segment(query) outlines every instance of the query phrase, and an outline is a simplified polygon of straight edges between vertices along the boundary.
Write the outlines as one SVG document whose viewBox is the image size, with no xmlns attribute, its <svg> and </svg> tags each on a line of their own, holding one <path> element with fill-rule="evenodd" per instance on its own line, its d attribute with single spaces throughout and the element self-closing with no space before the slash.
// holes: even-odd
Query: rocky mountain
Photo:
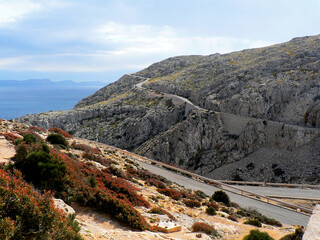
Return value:
<svg viewBox="0 0 320 240">
<path fill-rule="evenodd" d="M 154 64 L 134 74 L 127 74 L 118 80 L 79 102 L 72 110 L 61 112 L 51 112 L 21 117 L 19 121 L 47 128 L 57 126 L 78 136 L 128 149 L 157 160 L 171 163 L 211 177 L 221 179 L 319 183 L 320 153 L 316 146 L 320 136 L 319 128 L 320 122 L 320 35 L 308 37 L 296 38 L 288 42 L 267 47 L 240 51 L 227 54 L 215 54 L 207 56 L 182 56 L 170 58 Z"/>
</svg>

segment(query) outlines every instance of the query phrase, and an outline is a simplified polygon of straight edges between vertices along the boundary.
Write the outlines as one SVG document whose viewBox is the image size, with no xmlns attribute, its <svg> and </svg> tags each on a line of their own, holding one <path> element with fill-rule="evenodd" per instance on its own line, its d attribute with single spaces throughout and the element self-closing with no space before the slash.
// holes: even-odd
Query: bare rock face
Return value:
<svg viewBox="0 0 320 240">
<path fill-rule="evenodd" d="M 312 216 L 311 216 L 307 227 L 302 239 L 305 240 L 315 240 L 320 239 L 320 230 L 319 226 L 320 218 L 320 205 L 316 205 L 313 211 L 313 212 Z"/>
<path fill-rule="evenodd" d="M 73 110 L 61 112 L 51 112 L 21 117 L 19 121 L 47 128 L 54 126 L 60 127 L 76 136 L 98 141 L 137 152 L 152 158 L 190 169 L 211 177 L 245 180 L 305 182 L 320 183 L 320 178 L 313 176 L 312 168 L 317 170 L 320 154 L 313 146 L 313 142 L 319 137 L 320 113 L 320 35 L 310 37 L 296 38 L 286 43 L 263 48 L 245 50 L 222 55 L 216 54 L 205 56 L 182 56 L 170 58 L 154 64 L 134 74 L 125 75 L 115 82 L 101 89 L 94 94 L 80 101 Z M 187 108 L 189 100 L 200 108 L 194 106 L 190 112 Z M 299 172 L 291 169 L 304 162 Z M 136 85 L 145 81 L 142 88 Z M 228 171 L 218 171 L 228 167 Z"/>
</svg>

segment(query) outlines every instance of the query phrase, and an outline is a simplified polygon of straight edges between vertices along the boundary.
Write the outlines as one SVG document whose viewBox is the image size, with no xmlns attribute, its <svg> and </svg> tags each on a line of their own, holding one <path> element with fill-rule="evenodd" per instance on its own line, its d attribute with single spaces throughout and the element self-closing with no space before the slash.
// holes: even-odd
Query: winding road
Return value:
<svg viewBox="0 0 320 240">
<path fill-rule="evenodd" d="M 242 207 L 248 207 L 257 209 L 261 213 L 269 217 L 276 219 L 281 222 L 287 224 L 306 226 L 310 217 L 302 213 L 274 205 L 241 195 L 239 191 L 243 190 L 252 192 L 258 195 L 268 196 L 297 197 L 304 197 L 312 199 L 320 199 L 320 190 L 296 189 L 282 188 L 266 187 L 242 186 L 230 187 L 238 190 L 238 193 L 224 188 L 223 189 L 227 191 L 232 201 L 236 202 Z M 201 190 L 211 196 L 213 192 L 220 189 L 211 185 L 189 178 L 185 177 L 180 174 L 149 164 L 144 161 L 139 161 L 139 164 L 151 172 L 162 176 L 187 188 L 195 190 Z M 189 100 L 183 97 L 174 94 L 162 93 L 165 97 L 182 101 L 191 109 L 196 109 L 200 111 L 209 111 L 194 104 Z M 131 74 L 126 74 L 126 75 L 142 79 L 143 81 L 135 85 L 136 88 L 151 91 L 151 90 L 142 86 L 151 79 Z"/>
<path fill-rule="evenodd" d="M 246 207 L 255 209 L 266 216 L 277 220 L 284 224 L 307 226 L 309 218 L 307 215 L 284 208 L 254 199 L 227 191 L 231 201 L 235 202 L 242 207 L 246 208 Z M 220 190 L 220 188 L 204 183 L 194 180 L 168 170 L 143 162 L 139 161 L 139 164 L 146 169 L 151 172 L 162 176 L 173 182 L 175 182 L 180 185 L 193 190 L 200 190 L 210 196 L 214 193 L 214 191 Z"/>
</svg>

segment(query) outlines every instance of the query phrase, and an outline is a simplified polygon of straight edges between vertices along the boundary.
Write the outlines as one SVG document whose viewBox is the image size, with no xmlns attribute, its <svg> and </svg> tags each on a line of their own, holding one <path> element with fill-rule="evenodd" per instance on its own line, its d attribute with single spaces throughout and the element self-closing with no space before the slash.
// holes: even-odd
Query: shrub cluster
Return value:
<svg viewBox="0 0 320 240">
<path fill-rule="evenodd" d="M 274 240 L 269 234 L 265 232 L 261 232 L 258 230 L 251 230 L 249 234 L 244 237 L 243 240 Z"/>
<path fill-rule="evenodd" d="M 285 236 L 280 239 L 281 240 L 302 240 L 304 232 L 304 231 L 303 227 L 299 227 L 297 228 L 296 228 L 294 233 L 285 235 Z"/>
<path fill-rule="evenodd" d="M 195 232 L 202 232 L 207 234 L 211 236 L 216 236 L 218 235 L 216 230 L 211 226 L 203 222 L 195 222 L 192 226 L 192 231 Z"/>
<path fill-rule="evenodd" d="M 260 221 L 262 223 L 274 226 L 280 227 L 283 225 L 278 221 L 274 219 L 270 218 L 269 218 L 261 214 L 255 210 L 253 209 L 241 209 L 237 211 L 237 214 L 243 217 L 247 217 L 252 219 L 256 219 Z"/>
<path fill-rule="evenodd" d="M 65 138 L 73 138 L 72 135 L 71 135 L 65 131 L 60 128 L 56 127 L 52 127 L 54 128 L 49 128 L 48 130 L 57 134 L 63 135 Z"/>
<path fill-rule="evenodd" d="M 6 140 L 11 141 L 9 142 L 13 142 L 17 139 L 21 139 L 21 137 L 11 133 L 0 133 L 0 135 L 4 136 Z"/>
<path fill-rule="evenodd" d="M 72 142 L 71 147 L 76 150 L 81 150 L 86 152 L 90 152 L 94 154 L 100 154 L 100 152 L 98 148 L 94 148 L 89 146 L 90 145 L 82 144 L 73 143 Z"/>
<path fill-rule="evenodd" d="M 156 187 L 159 188 L 163 188 L 161 189 L 167 188 L 166 184 L 165 183 L 154 178 L 150 178 L 150 179 L 145 180 L 145 183 Z"/>
<path fill-rule="evenodd" d="M 251 226 L 261 227 L 262 226 L 261 222 L 257 219 L 249 219 L 245 221 L 244 224 L 253 225 Z"/>
<path fill-rule="evenodd" d="M 43 128 L 38 127 L 34 126 L 32 126 L 28 128 L 28 131 L 33 132 L 44 133 L 46 130 Z"/>
<path fill-rule="evenodd" d="M 48 193 L 42 195 L 32 190 L 32 187 L 22 180 L 21 173 L 14 169 L 14 174 L 12 175 L 0 169 L 0 210 L 1 214 L 0 225 L 0 239 L 55 239 L 60 240 L 69 239 L 78 240 L 82 239 L 78 233 L 80 229 L 74 221 L 74 219 L 67 219 L 65 215 L 55 209 L 53 205 L 52 196 Z"/>
<path fill-rule="evenodd" d="M 201 205 L 201 203 L 197 200 L 190 199 L 186 199 L 182 202 L 187 206 L 191 208 L 198 207 L 202 206 Z"/>
<path fill-rule="evenodd" d="M 144 198 L 136 193 L 137 189 L 124 179 L 114 177 L 106 171 L 102 171 L 92 168 L 90 164 L 82 163 L 73 159 L 66 154 L 61 152 L 57 149 L 50 149 L 45 143 L 38 141 L 29 141 L 27 137 L 21 141 L 16 147 L 17 153 L 13 159 L 15 162 L 14 166 L 20 169 L 27 180 L 31 181 L 41 189 L 54 190 L 56 197 L 61 198 L 68 203 L 76 202 L 83 206 L 91 207 L 97 210 L 110 215 L 121 222 L 128 225 L 134 229 L 140 230 L 149 229 L 149 225 L 144 218 L 133 206 L 140 206 L 149 207 L 150 205 Z"/>
<path fill-rule="evenodd" d="M 99 163 L 107 167 L 109 167 L 112 163 L 113 162 L 109 159 L 104 158 L 99 155 L 95 154 L 90 151 L 85 151 L 82 156 L 84 158 L 88 160 L 91 160 Z"/>
</svg>

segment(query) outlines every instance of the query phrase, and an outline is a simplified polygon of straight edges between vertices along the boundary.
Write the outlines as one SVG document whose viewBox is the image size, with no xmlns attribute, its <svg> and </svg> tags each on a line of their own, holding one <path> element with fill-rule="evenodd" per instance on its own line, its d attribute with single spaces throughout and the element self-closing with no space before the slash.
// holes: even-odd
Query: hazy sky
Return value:
<svg viewBox="0 0 320 240">
<path fill-rule="evenodd" d="M 137 71 L 153 63 L 175 55 L 226 53 L 231 51 L 264 46 L 287 41 L 294 37 L 320 34 L 320 0 L 315 0 L 0 0 L 0 80 L 11 79 L 48 78 L 55 80 L 64 80 L 68 79 L 79 81 L 99 80 L 109 82 L 117 80 L 124 73 Z"/>
</svg>

